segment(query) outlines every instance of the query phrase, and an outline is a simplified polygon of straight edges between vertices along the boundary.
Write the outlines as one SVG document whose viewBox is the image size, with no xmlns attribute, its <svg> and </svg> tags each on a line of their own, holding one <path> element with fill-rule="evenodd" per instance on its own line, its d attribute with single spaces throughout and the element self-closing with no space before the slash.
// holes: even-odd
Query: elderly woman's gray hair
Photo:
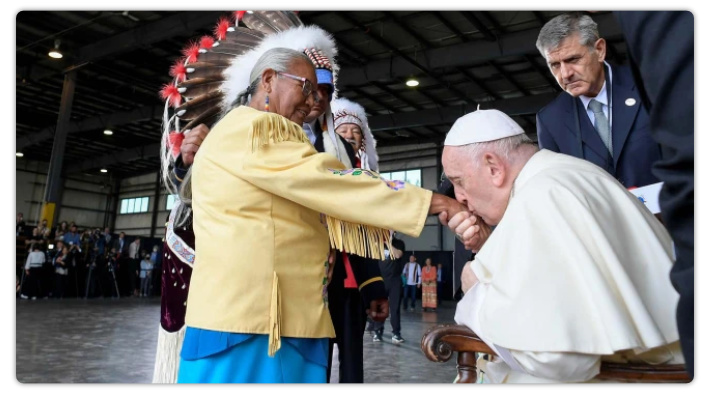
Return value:
<svg viewBox="0 0 710 394">
<path fill-rule="evenodd" d="M 545 59 L 546 57 L 546 52 L 553 49 L 557 48 L 563 40 L 577 33 L 579 34 L 580 43 L 592 49 L 595 42 L 600 38 L 598 32 L 597 23 L 588 15 L 572 13 L 559 15 L 548 22 L 544 25 L 539 34 L 536 44 L 538 50 Z"/>
<path fill-rule="evenodd" d="M 259 58 L 251 71 L 249 80 L 251 81 L 248 87 L 238 94 L 237 98 L 233 101 L 227 111 L 235 108 L 241 105 L 245 105 L 249 103 L 252 95 L 256 92 L 258 86 L 261 79 L 261 75 L 268 69 L 272 69 L 278 72 L 287 72 L 290 65 L 295 61 L 299 59 L 311 64 L 311 60 L 302 52 L 286 48 L 274 48 L 267 51 Z"/>
<path fill-rule="evenodd" d="M 257 61 L 250 73 L 250 85 L 241 91 L 229 108 L 223 108 L 222 117 L 231 110 L 242 105 L 247 105 L 251 100 L 252 95 L 257 91 L 261 76 L 265 70 L 272 69 L 278 72 L 287 72 L 292 64 L 299 59 L 311 64 L 311 60 L 303 53 L 298 51 L 286 48 L 274 48 L 265 52 Z M 179 199 L 182 203 L 179 208 L 175 222 L 178 225 L 184 224 L 189 215 L 192 201 L 191 182 L 192 169 L 190 166 L 178 190 Z"/>
</svg>

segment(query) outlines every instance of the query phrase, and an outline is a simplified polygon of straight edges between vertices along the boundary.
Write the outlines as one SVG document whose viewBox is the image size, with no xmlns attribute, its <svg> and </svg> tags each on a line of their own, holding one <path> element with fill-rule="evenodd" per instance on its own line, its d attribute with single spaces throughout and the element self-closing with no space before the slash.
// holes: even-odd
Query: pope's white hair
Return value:
<svg viewBox="0 0 710 394">
<path fill-rule="evenodd" d="M 368 166 L 368 169 L 379 171 L 378 163 L 379 159 L 376 148 L 377 142 L 369 127 L 367 116 L 364 108 L 359 104 L 344 98 L 338 98 L 331 101 L 331 110 L 335 117 L 339 112 L 343 111 L 360 119 L 362 123 L 361 128 L 364 136 L 365 144 L 364 148 Z"/>
<path fill-rule="evenodd" d="M 521 134 L 492 141 L 468 144 L 461 147 L 464 152 L 466 159 L 476 168 L 480 167 L 481 156 L 487 152 L 491 152 L 501 157 L 505 162 L 510 163 L 517 161 L 519 154 L 523 149 L 534 149 L 536 152 L 538 149 L 534 142 L 525 134 Z"/>
<path fill-rule="evenodd" d="M 225 94 L 221 106 L 223 111 L 228 111 L 232 104 L 237 98 L 251 83 L 249 79 L 252 70 L 261 56 L 270 49 L 279 47 L 303 51 L 308 48 L 316 48 L 321 50 L 324 56 L 328 58 L 333 68 L 333 82 L 335 87 L 339 68 L 335 61 L 337 54 L 337 49 L 335 41 L 331 35 L 319 27 L 315 26 L 301 26 L 267 36 L 257 47 L 234 59 L 229 67 L 224 71 L 225 81 L 220 88 Z"/>
</svg>

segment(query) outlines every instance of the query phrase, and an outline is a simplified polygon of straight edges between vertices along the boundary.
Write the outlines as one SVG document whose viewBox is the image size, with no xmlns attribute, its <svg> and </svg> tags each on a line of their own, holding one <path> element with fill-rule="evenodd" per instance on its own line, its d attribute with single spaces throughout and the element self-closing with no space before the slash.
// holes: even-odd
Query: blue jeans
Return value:
<svg viewBox="0 0 710 394">
<path fill-rule="evenodd" d="M 416 304 L 416 289 L 417 289 L 416 285 L 406 285 L 404 291 L 404 303 L 403 303 L 405 310 L 407 307 L 407 302 L 409 298 L 410 293 L 411 295 L 411 308 L 415 308 Z"/>
</svg>

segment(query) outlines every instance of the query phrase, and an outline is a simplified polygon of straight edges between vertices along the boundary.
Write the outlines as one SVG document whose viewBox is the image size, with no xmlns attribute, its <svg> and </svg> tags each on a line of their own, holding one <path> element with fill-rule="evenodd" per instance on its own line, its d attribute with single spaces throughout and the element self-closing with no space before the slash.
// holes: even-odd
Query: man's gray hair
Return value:
<svg viewBox="0 0 710 394">
<path fill-rule="evenodd" d="M 287 72 L 292 63 L 299 59 L 311 64 L 311 60 L 302 52 L 286 48 L 272 48 L 264 53 L 258 60 L 251 71 L 249 79 L 251 81 L 249 86 L 244 90 L 239 93 L 237 97 L 228 110 L 233 109 L 241 105 L 245 105 L 249 103 L 252 95 L 256 92 L 258 85 L 261 80 L 261 76 L 265 70 L 272 69 L 278 72 Z"/>
<path fill-rule="evenodd" d="M 500 139 L 488 142 L 474 143 L 463 146 L 466 152 L 467 159 L 473 164 L 474 168 L 478 168 L 480 164 L 480 158 L 484 152 L 492 152 L 501 157 L 508 163 L 516 162 L 517 158 L 517 153 L 524 149 L 537 151 L 538 149 L 534 142 L 526 134 L 522 134 L 514 136 Z"/>
<path fill-rule="evenodd" d="M 545 59 L 546 57 L 546 51 L 557 48 L 563 40 L 579 32 L 580 43 L 592 49 L 595 42 L 600 38 L 599 36 L 597 24 L 590 16 L 576 13 L 566 13 L 553 18 L 544 25 L 539 34 L 536 44 L 538 50 Z"/>
</svg>

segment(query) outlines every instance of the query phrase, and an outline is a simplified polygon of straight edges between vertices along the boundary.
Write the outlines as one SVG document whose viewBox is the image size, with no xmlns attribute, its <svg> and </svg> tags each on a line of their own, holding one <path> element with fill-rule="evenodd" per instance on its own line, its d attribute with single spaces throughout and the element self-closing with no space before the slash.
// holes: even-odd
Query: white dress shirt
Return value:
<svg viewBox="0 0 710 394">
<path fill-rule="evenodd" d="M 407 281 L 407 285 L 417 285 L 421 284 L 421 268 L 418 263 L 412 262 L 408 262 L 405 266 L 402 273 L 404 275 L 406 275 Z"/>
</svg>

